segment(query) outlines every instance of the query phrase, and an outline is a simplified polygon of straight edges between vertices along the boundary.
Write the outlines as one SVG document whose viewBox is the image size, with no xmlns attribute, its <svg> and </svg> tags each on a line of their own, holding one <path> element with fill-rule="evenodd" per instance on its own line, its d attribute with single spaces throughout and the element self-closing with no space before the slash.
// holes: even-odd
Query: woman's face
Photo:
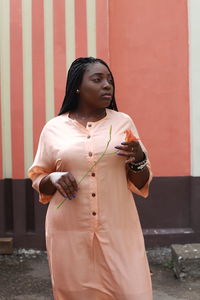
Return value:
<svg viewBox="0 0 200 300">
<path fill-rule="evenodd" d="M 98 63 L 91 63 L 87 68 L 83 76 L 83 78 L 80 88 L 79 86 L 80 94 L 80 100 L 81 104 L 89 106 L 95 108 L 104 108 L 109 106 L 111 101 L 112 101 L 113 95 L 113 84 L 112 77 L 107 67 L 102 64 L 97 62 Z"/>
</svg>

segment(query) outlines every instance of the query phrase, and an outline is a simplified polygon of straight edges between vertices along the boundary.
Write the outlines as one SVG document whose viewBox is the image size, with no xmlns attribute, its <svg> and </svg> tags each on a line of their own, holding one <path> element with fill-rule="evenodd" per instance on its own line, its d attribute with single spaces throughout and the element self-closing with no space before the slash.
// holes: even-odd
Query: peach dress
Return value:
<svg viewBox="0 0 200 300">
<path fill-rule="evenodd" d="M 106 116 L 96 122 L 88 122 L 86 127 L 69 117 L 68 112 L 53 118 L 46 123 L 42 130 L 35 159 L 27 174 L 32 179 L 32 187 L 38 191 L 39 195 L 39 201 L 44 204 L 49 202 L 45 222 L 45 229 L 46 245 L 54 299 L 61 300 L 152 300 L 152 289 L 150 272 L 145 250 L 144 240 L 139 219 L 132 192 L 147 198 L 149 191 L 149 185 L 152 178 L 151 166 L 148 158 L 148 167 L 150 171 L 149 181 L 139 190 L 129 179 L 128 170 L 125 166 L 125 157 L 116 155 L 114 146 L 119 145 L 125 140 L 125 130 L 130 129 L 138 138 L 138 132 L 131 117 L 127 114 L 106 108 Z M 56 206 L 63 200 L 63 197 L 57 190 L 53 196 L 40 193 L 39 184 L 42 178 L 51 172 L 60 171 L 70 171 L 78 182 L 94 163 L 105 149 L 109 138 L 109 129 L 112 124 L 111 140 L 106 154 L 81 182 L 76 197 L 71 200 L 66 200 L 58 210 Z M 140 141 L 143 150 L 148 154 L 142 142 Z"/>
</svg>

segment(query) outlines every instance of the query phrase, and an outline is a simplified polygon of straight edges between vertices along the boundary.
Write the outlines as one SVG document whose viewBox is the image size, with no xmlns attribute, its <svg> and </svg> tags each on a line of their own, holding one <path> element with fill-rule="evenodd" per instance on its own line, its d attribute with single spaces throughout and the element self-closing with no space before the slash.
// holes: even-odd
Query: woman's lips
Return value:
<svg viewBox="0 0 200 300">
<path fill-rule="evenodd" d="M 112 99 L 112 95 L 107 94 L 100 96 L 105 99 L 110 100 Z"/>
</svg>

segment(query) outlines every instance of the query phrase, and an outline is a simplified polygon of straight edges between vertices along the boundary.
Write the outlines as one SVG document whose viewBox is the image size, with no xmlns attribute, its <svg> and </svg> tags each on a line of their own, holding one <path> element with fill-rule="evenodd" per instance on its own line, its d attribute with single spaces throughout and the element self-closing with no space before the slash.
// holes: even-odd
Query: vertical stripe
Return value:
<svg viewBox="0 0 200 300">
<path fill-rule="evenodd" d="M 1 84 L 1 119 L 2 141 L 2 153 L 3 175 L 5 177 L 12 177 L 12 158 L 11 129 L 10 106 L 10 1 L 4 0 L 0 0 L 0 23 L 1 39 L 0 48 L 1 46 L 0 52 Z"/>
<path fill-rule="evenodd" d="M 2 133 L 0 129 L 0 178 L 2 178 L 2 160 L 3 162 L 2 155 Z M 1 119 L 1 66 L 0 69 L 0 125 L 2 124 L 1 121 L 2 117 Z M 0 30 L 0 40 L 1 38 L 1 28 Z M 1 53 L 0 56 L 1 58 Z M 1 48 L 0 50 L 1 52 Z M 1 125 L 0 127 L 1 129 Z"/>
<path fill-rule="evenodd" d="M 74 0 L 65 0 L 65 9 L 66 27 L 66 31 L 65 29 L 66 35 L 66 39 L 65 37 L 66 43 L 66 52 L 67 68 L 67 72 L 71 64 L 75 58 L 75 5 Z"/>
<path fill-rule="evenodd" d="M 200 24 L 199 14 L 200 10 L 200 2 L 197 0 L 190 0 L 189 3 L 189 50 L 190 54 L 189 58 L 190 70 L 190 120 L 191 152 L 191 176 L 200 176 L 200 140 L 199 136 L 200 130 L 200 86 L 199 82 L 200 74 Z"/>
<path fill-rule="evenodd" d="M 11 0 L 10 3 L 10 54 L 11 72 L 10 76 L 11 84 L 10 82 L 11 104 L 12 136 L 12 145 L 14 145 L 14 149 L 12 149 L 12 174 L 13 178 L 22 178 L 27 177 L 27 174 L 24 174 L 24 136 L 23 129 L 24 131 L 23 116 L 23 67 L 22 44 L 22 13 L 21 0 Z"/>
<path fill-rule="evenodd" d="M 108 0 L 96 0 L 96 29 L 97 57 L 98 57 L 104 60 L 108 63 L 109 63 L 109 11 Z"/>
<path fill-rule="evenodd" d="M 1 105 L 2 101 L 1 96 L 1 86 L 2 82 L 1 77 L 1 51 L 2 53 L 1 48 L 1 42 L 0 44 L 0 177 L 1 179 L 3 175 L 2 166 L 3 168 L 2 164 L 3 160 L 2 153 L 2 120 Z M 1 19 L 1 15 L 2 7 L 0 3 L 0 41 L 2 40 L 1 33 L 2 28 Z"/>
<path fill-rule="evenodd" d="M 86 18 L 86 0 L 75 0 L 75 29 L 76 27 L 75 33 L 76 33 L 75 37 L 76 53 L 76 57 L 87 56 L 87 37 Z"/>
<path fill-rule="evenodd" d="M 65 0 L 61 0 L 57 2 L 55 1 L 53 2 L 54 4 L 53 8 L 54 16 L 53 15 L 54 20 L 53 24 L 54 30 L 54 87 L 55 111 L 55 115 L 57 115 L 60 109 L 62 101 L 64 97 L 65 84 L 66 78 L 66 50 L 65 45 L 66 47 L 65 38 Z"/>
<path fill-rule="evenodd" d="M 88 56 L 91 56 L 96 57 L 96 0 L 87 0 L 86 5 L 87 3 L 87 8 L 86 12 L 87 18 L 87 46 Z"/>
<path fill-rule="evenodd" d="M 39 0 L 33 0 L 32 3 L 32 47 L 33 53 L 32 51 L 33 73 L 33 128 L 34 150 L 34 156 L 37 149 L 39 137 L 40 133 L 45 122 L 45 80 L 44 57 L 44 12 L 43 1 Z"/>
<path fill-rule="evenodd" d="M 53 49 L 53 4 L 52 0 L 44 0 L 44 26 L 45 58 L 45 98 L 46 118 L 46 122 L 50 119 L 54 117 L 54 70 Z"/>
<path fill-rule="evenodd" d="M 32 163 L 33 159 L 33 123 L 32 118 L 33 120 L 32 113 L 33 115 L 32 108 L 32 23 L 31 4 L 31 0 L 22 0 L 22 29 L 23 51 L 23 89 L 24 111 L 24 165 L 25 169 L 24 171 L 26 175 L 28 169 Z"/>
</svg>

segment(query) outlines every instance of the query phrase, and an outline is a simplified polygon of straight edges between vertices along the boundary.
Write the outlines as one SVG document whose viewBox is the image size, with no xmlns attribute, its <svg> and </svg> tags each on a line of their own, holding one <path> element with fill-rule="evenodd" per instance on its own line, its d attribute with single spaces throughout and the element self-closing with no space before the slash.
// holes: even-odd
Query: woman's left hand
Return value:
<svg viewBox="0 0 200 300">
<path fill-rule="evenodd" d="M 129 142 L 122 142 L 121 145 L 123 146 L 115 146 L 116 149 L 123 150 L 122 152 L 117 152 L 117 155 L 126 156 L 127 156 L 125 163 L 134 162 L 136 162 L 135 163 L 143 160 L 144 154 L 144 153 L 139 142 L 137 141 L 131 141 Z"/>
</svg>

